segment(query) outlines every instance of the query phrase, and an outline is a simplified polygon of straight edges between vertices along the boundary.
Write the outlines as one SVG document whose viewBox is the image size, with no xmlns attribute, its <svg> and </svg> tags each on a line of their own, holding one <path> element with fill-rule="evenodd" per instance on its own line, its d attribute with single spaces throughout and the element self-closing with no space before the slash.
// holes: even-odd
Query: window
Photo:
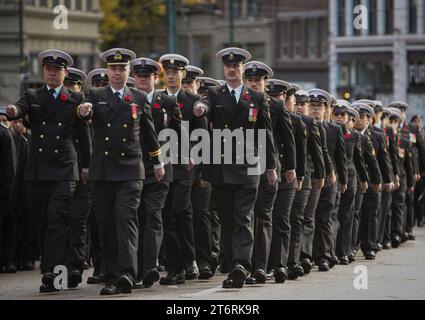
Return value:
<svg viewBox="0 0 425 320">
<path fill-rule="evenodd" d="M 265 50 L 265 43 L 247 43 L 246 48 L 252 55 L 256 60 L 261 61 L 265 61 L 266 57 Z"/>
<path fill-rule="evenodd" d="M 75 10 L 80 11 L 84 10 L 83 9 L 83 7 L 82 0 L 75 0 Z"/>
<path fill-rule="evenodd" d="M 394 0 L 388 0 L 384 2 L 385 4 L 385 34 L 393 34 L 394 30 Z"/>
<path fill-rule="evenodd" d="M 258 17 L 260 14 L 260 1 L 256 0 L 248 0 L 248 11 L 247 13 L 248 17 Z"/>
<path fill-rule="evenodd" d="M 40 0 L 40 7 L 48 7 L 48 1 L 46 0 Z"/>
<path fill-rule="evenodd" d="M 355 27 L 354 23 L 350 24 L 352 25 L 353 31 L 353 35 L 357 36 L 361 35 L 361 31 L 363 31 L 360 29 Z M 353 5 L 352 12 L 354 12 L 353 9 L 359 5 L 363 5 L 362 4 L 361 0 L 355 0 L 353 1 Z M 354 20 L 354 15 L 352 16 L 353 18 Z"/>
<path fill-rule="evenodd" d="M 377 33 L 377 0 L 369 0 L 368 20 L 369 26 L 369 34 L 372 35 L 376 35 Z"/>
<path fill-rule="evenodd" d="M 345 34 L 345 1 L 338 1 L 338 31 L 337 35 L 340 36 L 344 36 Z"/>
<path fill-rule="evenodd" d="M 278 57 L 283 59 L 287 59 L 289 56 L 289 22 L 287 21 L 283 21 L 279 23 L 278 32 Z"/>
<path fill-rule="evenodd" d="M 61 4 L 59 0 L 53 0 L 52 3 L 52 8 L 54 8 L 59 5 Z"/>
<path fill-rule="evenodd" d="M 71 0 L 65 0 L 64 3 L 65 7 L 69 10 L 71 10 Z"/>
<path fill-rule="evenodd" d="M 319 49 L 320 49 L 319 53 L 319 57 L 326 57 L 328 54 L 328 37 L 329 39 L 328 30 L 328 19 L 326 18 L 322 18 L 320 19 L 319 20 Z"/>
<path fill-rule="evenodd" d="M 291 24 L 291 38 L 292 48 L 291 57 L 294 58 L 300 58 L 301 56 L 301 34 L 300 29 L 301 25 L 299 20 L 293 20 Z"/>
<path fill-rule="evenodd" d="M 307 57 L 312 58 L 318 57 L 317 56 L 318 51 L 317 44 L 318 38 L 317 36 L 318 24 L 316 19 L 310 19 L 306 21 L 307 25 L 306 31 L 307 47 Z"/>
<path fill-rule="evenodd" d="M 414 34 L 418 33 L 417 32 L 417 9 L 418 9 L 417 0 L 410 0 L 408 1 L 409 5 L 409 33 Z"/>
</svg>

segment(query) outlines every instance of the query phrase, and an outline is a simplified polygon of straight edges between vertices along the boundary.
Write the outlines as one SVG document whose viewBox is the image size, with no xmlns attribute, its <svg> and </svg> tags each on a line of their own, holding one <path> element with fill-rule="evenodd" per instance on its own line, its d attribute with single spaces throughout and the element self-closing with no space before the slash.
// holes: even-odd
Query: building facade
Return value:
<svg viewBox="0 0 425 320">
<path fill-rule="evenodd" d="M 403 100 L 408 102 L 412 107 L 411 113 L 417 113 L 424 114 L 425 94 L 425 0 L 329 0 L 330 29 L 329 76 L 330 89 L 332 93 L 341 96 L 351 97 L 351 100 L 362 97 L 367 97 L 381 100 L 385 103 L 395 100 Z"/>
<path fill-rule="evenodd" d="M 1 0 L 0 5 L 0 46 L 3 50 L 0 50 L 0 105 L 14 102 L 24 89 L 30 87 L 38 87 L 42 82 L 42 70 L 37 61 L 38 52 L 51 48 L 63 50 L 71 54 L 75 62 L 75 67 L 88 72 L 98 66 L 99 49 L 99 23 L 102 17 L 98 0 L 22 0 L 23 8 L 20 13 L 19 6 L 20 0 Z M 20 19 L 23 23 L 20 28 Z M 21 49 L 23 54 L 21 59 Z M 65 7 L 57 7 L 61 5 Z"/>
</svg>

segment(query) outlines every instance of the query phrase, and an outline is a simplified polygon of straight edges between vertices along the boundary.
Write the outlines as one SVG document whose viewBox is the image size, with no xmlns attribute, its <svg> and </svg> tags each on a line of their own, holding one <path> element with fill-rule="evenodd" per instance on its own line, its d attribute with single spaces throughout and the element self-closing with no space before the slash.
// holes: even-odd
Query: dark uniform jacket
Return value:
<svg viewBox="0 0 425 320">
<path fill-rule="evenodd" d="M 201 97 L 193 94 L 181 88 L 177 96 L 177 103 L 182 115 L 182 121 L 183 121 L 189 124 L 189 130 L 184 131 L 190 136 L 193 130 L 200 129 L 207 129 L 207 123 L 205 117 L 198 118 L 194 116 L 193 112 L 194 104 L 201 99 Z M 196 167 L 188 172 L 187 168 L 187 163 L 183 163 L 184 159 L 180 157 L 182 156 L 181 149 L 181 144 L 179 144 L 179 164 L 173 165 L 173 181 L 184 180 L 194 180 L 197 173 Z M 189 153 L 193 144 L 189 143 Z M 162 93 L 167 94 L 167 89 Z M 183 156 L 187 156 L 184 153 Z"/>
<path fill-rule="evenodd" d="M 405 171 L 401 170 L 401 176 L 406 175 L 407 185 L 408 188 L 414 186 L 415 182 L 414 175 L 415 174 L 414 170 L 413 155 L 412 151 L 413 147 L 413 142 L 412 138 L 410 134 L 409 126 L 406 124 L 400 129 L 399 136 L 400 141 L 399 146 L 399 161 L 400 169 L 402 166 Z"/>
<path fill-rule="evenodd" d="M 375 149 L 380 169 L 382 177 L 383 183 L 386 184 L 390 183 L 394 181 L 393 170 L 391 163 L 389 152 L 389 147 L 387 143 L 386 137 L 382 129 L 377 128 L 372 126 L 368 130 L 370 134 L 370 137 Z"/>
<path fill-rule="evenodd" d="M 394 175 L 399 175 L 398 151 L 398 140 L 397 136 L 394 132 L 393 128 L 389 125 L 388 127 L 384 129 L 389 149 L 389 153 L 393 170 Z"/>
<path fill-rule="evenodd" d="M 285 108 L 283 100 L 279 100 L 268 96 L 270 108 L 273 135 L 276 149 L 279 160 L 276 162 L 278 166 L 278 173 L 279 181 L 281 181 L 282 176 L 287 170 L 296 170 L 304 176 L 305 172 L 305 161 L 301 159 L 305 159 L 306 145 L 305 125 L 300 122 L 300 119 L 294 123 L 291 116 Z"/>
<path fill-rule="evenodd" d="M 28 119 L 32 134 L 28 160 L 25 173 L 25 179 L 31 181 L 79 181 L 77 154 L 74 143 L 73 134 L 77 136 L 81 147 L 83 167 L 87 168 L 89 163 L 91 147 L 88 128 L 86 122 L 81 119 L 77 116 L 77 106 L 83 101 L 83 95 L 63 87 L 55 100 L 49 93 L 46 86 L 41 88 L 27 91 L 23 97 L 15 104 L 18 110 L 17 116 L 14 119 L 22 118 L 28 115 Z"/>
<path fill-rule="evenodd" d="M 177 103 L 176 99 L 158 91 L 155 91 L 151 102 L 153 122 L 154 122 L 155 130 L 158 135 L 164 129 L 169 128 L 175 130 L 180 139 L 181 133 L 181 124 L 182 116 L 181 111 Z M 149 155 L 148 148 L 144 140 L 142 140 L 143 160 L 145 168 L 145 184 L 157 182 L 156 181 L 154 170 L 154 163 Z M 173 182 L 173 166 L 171 162 L 169 162 L 164 165 L 165 175 L 161 181 L 162 182 Z M 160 142 L 160 145 L 164 144 L 166 142 Z"/>
<path fill-rule="evenodd" d="M 312 117 L 305 115 L 300 115 L 303 122 L 307 127 L 308 140 L 307 141 L 307 155 L 308 159 L 306 167 L 306 175 L 312 175 L 317 179 L 321 179 L 326 178 L 326 170 L 324 157 L 322 143 L 322 139 L 318 125 L 316 121 Z"/>
<path fill-rule="evenodd" d="M 1 124 L 0 125 L 0 201 L 8 201 L 9 199 L 12 182 L 14 181 L 16 172 L 17 162 L 16 154 L 16 150 L 13 138 L 10 130 Z"/>
<path fill-rule="evenodd" d="M 345 140 L 340 126 L 330 122 L 324 121 L 323 124 L 326 130 L 327 138 L 327 145 L 328 149 L 332 162 L 333 166 L 336 170 L 336 172 L 339 182 L 344 185 L 348 183 L 347 158 L 345 150 Z"/>
<path fill-rule="evenodd" d="M 244 159 L 236 159 L 237 142 L 233 139 L 222 143 L 221 149 L 223 153 L 224 143 L 231 143 L 232 155 L 233 158 L 230 164 L 214 164 L 203 166 L 203 178 L 215 185 L 232 184 L 237 185 L 258 183 L 260 179 L 261 170 L 256 174 L 248 174 L 248 168 L 256 168 L 259 161 L 248 161 L 246 155 L 258 155 L 259 146 L 258 141 L 247 143 L 247 129 L 253 129 L 254 136 L 257 137 L 259 129 L 263 129 L 266 137 L 266 145 L 262 147 L 265 166 L 264 170 L 277 168 L 275 151 L 271 126 L 270 108 L 267 100 L 265 94 L 249 89 L 244 88 L 237 104 L 233 99 L 226 85 L 219 87 L 209 87 L 207 96 L 201 100 L 206 106 L 206 113 L 212 128 L 213 129 L 223 130 L 228 129 L 232 132 L 237 129 L 242 129 L 245 140 L 245 152 Z M 213 151 L 213 143 L 211 143 L 211 153 L 212 157 L 216 156 Z M 241 164 L 237 163 L 238 160 Z"/>
<path fill-rule="evenodd" d="M 382 184 L 382 177 L 375 149 L 373 145 L 370 137 L 370 133 L 367 128 L 364 134 L 359 133 L 361 136 L 361 142 L 362 154 L 365 161 L 365 165 L 368 173 L 369 181 L 368 179 L 369 184 Z"/>
<path fill-rule="evenodd" d="M 93 111 L 91 116 L 94 132 L 94 143 L 93 152 L 90 163 L 90 181 L 117 181 L 142 180 L 146 177 L 143 162 L 142 144 L 145 143 L 147 152 L 155 164 L 159 164 L 160 147 L 152 118 L 152 112 L 145 93 L 125 86 L 123 99 L 119 102 L 113 93 L 111 87 L 106 87 L 89 90 L 85 101 L 93 104 Z"/>
</svg>

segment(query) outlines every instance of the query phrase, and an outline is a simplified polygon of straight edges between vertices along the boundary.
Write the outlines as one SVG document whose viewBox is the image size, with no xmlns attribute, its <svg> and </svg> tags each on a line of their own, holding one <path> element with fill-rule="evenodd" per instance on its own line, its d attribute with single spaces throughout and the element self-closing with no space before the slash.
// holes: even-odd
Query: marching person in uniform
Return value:
<svg viewBox="0 0 425 320">
<path fill-rule="evenodd" d="M 289 244 L 290 231 L 289 222 L 289 216 L 292 203 L 296 190 L 296 147 L 292 124 L 289 113 L 285 108 L 282 100 L 266 96 L 270 109 L 273 135 L 276 149 L 279 153 L 276 160 L 278 171 L 278 185 L 270 186 L 267 180 L 267 173 L 262 175 L 254 208 L 254 246 L 252 260 L 252 277 L 248 280 L 252 283 L 265 283 L 267 276 L 267 264 L 271 248 L 273 225 L 278 225 L 279 232 L 275 237 L 278 242 L 275 246 L 279 250 L 277 259 L 279 263 L 273 261 L 273 274 L 276 282 L 281 283 L 287 278 L 286 267 L 286 261 Z M 264 93 L 267 85 L 267 79 L 272 78 L 273 72 L 271 68 L 262 62 L 250 61 L 244 65 L 245 87 Z"/>
<path fill-rule="evenodd" d="M 227 279 L 223 283 L 223 288 L 242 288 L 251 270 L 251 262 L 254 240 L 252 227 L 254 215 L 254 207 L 260 181 L 260 173 L 248 172 L 248 169 L 258 170 L 258 163 L 251 165 L 247 165 L 245 155 L 236 155 L 236 141 L 231 138 L 232 156 L 231 162 L 223 164 L 225 154 L 222 154 L 221 164 L 203 165 L 202 170 L 202 178 L 208 181 L 212 184 L 221 224 L 226 260 L 231 263 L 230 272 Z M 223 62 L 226 84 L 221 87 L 210 87 L 207 96 L 195 105 L 194 112 L 195 116 L 200 117 L 207 115 L 213 129 L 234 131 L 239 129 L 245 137 L 246 129 L 253 129 L 255 134 L 260 130 L 265 130 L 266 137 L 265 156 L 268 183 L 274 188 L 277 180 L 276 167 L 276 154 L 274 148 L 269 107 L 265 94 L 246 88 L 243 83 L 243 64 L 251 59 L 251 54 L 243 49 L 231 47 L 223 49 L 217 53 L 217 57 Z M 254 154 L 258 154 L 259 146 L 255 143 L 251 147 Z M 223 149 L 224 142 L 220 145 Z M 245 141 L 245 146 L 249 145 Z M 239 157 L 238 162 L 235 157 Z M 213 154 L 214 158 L 218 156 Z"/>
<path fill-rule="evenodd" d="M 333 107 L 332 118 L 335 123 L 341 126 L 344 135 L 347 159 L 348 163 L 348 180 L 347 191 L 341 195 L 337 216 L 338 223 L 336 227 L 336 236 L 333 240 L 333 248 L 335 248 L 335 253 L 341 265 L 348 265 L 350 262 L 348 257 L 351 253 L 351 246 L 354 215 L 355 196 L 358 188 L 357 183 L 359 178 L 360 184 L 359 188 L 364 192 L 367 190 L 368 182 L 368 177 L 362 154 L 361 143 L 361 135 L 353 130 L 355 121 L 359 116 L 358 112 L 350 107 L 350 103 L 345 100 L 337 100 L 337 104 Z"/>
<path fill-rule="evenodd" d="M 183 78 L 182 83 L 182 88 L 187 91 L 193 94 L 198 95 L 198 91 L 200 86 L 200 82 L 198 81 L 198 77 L 203 76 L 204 72 L 202 69 L 195 66 L 190 65 L 186 65 L 186 76 Z"/>
<path fill-rule="evenodd" d="M 71 267 L 71 271 L 79 271 L 81 275 L 87 259 L 87 237 L 88 221 L 92 205 L 91 192 L 91 188 L 87 180 L 88 171 L 83 173 L 82 162 L 83 162 L 81 148 L 78 138 L 74 133 L 74 142 L 77 153 L 78 165 L 80 180 L 77 182 L 76 187 L 69 211 L 69 243 L 67 251 L 67 265 Z M 82 85 L 87 78 L 86 74 L 81 70 L 74 68 L 68 68 L 68 73 L 64 81 L 64 86 L 68 89 L 81 93 Z M 87 123 L 88 129 L 90 133 L 90 128 Z"/>
<path fill-rule="evenodd" d="M 146 177 L 144 183 L 139 210 L 139 238 L 138 261 L 138 272 L 137 279 L 138 283 L 134 288 L 146 288 L 150 287 L 159 280 L 160 276 L 157 267 L 157 263 L 160 250 L 163 239 L 163 234 L 162 211 L 164 207 L 170 184 L 173 180 L 173 172 L 172 164 L 168 163 L 164 165 L 165 175 L 162 180 L 158 182 L 155 177 L 154 169 L 154 165 L 146 149 L 147 147 L 142 140 L 143 159 Z M 174 97 L 170 97 L 155 90 L 155 83 L 161 70 L 161 66 L 155 61 L 151 59 L 142 57 L 131 62 L 131 68 L 134 75 L 136 88 L 147 94 L 148 102 L 152 108 L 152 115 L 156 131 L 158 135 L 164 128 L 171 128 L 181 135 L 181 112 Z"/>
<path fill-rule="evenodd" d="M 67 53 L 57 50 L 47 50 L 40 53 L 38 57 L 39 64 L 43 66 L 45 85 L 37 90 L 30 90 L 14 105 L 8 106 L 8 115 L 13 119 L 19 119 L 28 115 L 32 133 L 32 138 L 25 177 L 31 184 L 31 206 L 33 210 L 41 208 L 39 212 L 42 216 L 32 215 L 34 230 L 41 229 L 44 221 L 47 220 L 47 229 L 40 239 L 44 244 L 42 255 L 42 271 L 43 275 L 40 293 L 56 291 L 53 284 L 56 275 L 54 271 L 56 266 L 65 264 L 68 241 L 68 219 L 70 205 L 77 181 L 79 181 L 77 154 L 74 143 L 74 129 L 80 144 L 82 157 L 82 168 L 88 169 L 91 148 L 88 128 L 84 121 L 77 117 L 76 108 L 84 99 L 81 94 L 65 88 L 63 84 L 67 72 L 67 68 L 72 66 L 73 60 Z M 81 275 L 78 270 L 74 270 L 69 266 L 71 270 L 68 274 L 68 287 L 76 287 L 81 281 Z"/>
<path fill-rule="evenodd" d="M 193 167 L 193 161 L 184 154 L 184 158 L 179 157 L 179 163 L 173 165 L 173 182 L 170 187 L 164 211 L 165 242 L 167 265 L 167 276 L 160 279 L 160 284 L 165 285 L 170 285 L 181 284 L 188 280 L 193 280 L 199 277 L 199 270 L 196 261 L 196 257 L 194 241 L 193 218 L 193 210 L 191 202 L 191 193 L 196 171 Z M 174 54 L 167 54 L 160 57 L 160 63 L 164 71 L 166 86 L 165 94 L 176 99 L 182 114 L 182 121 L 189 124 L 189 137 L 193 130 L 200 128 L 206 129 L 206 122 L 204 118 L 196 118 L 193 114 L 193 106 L 201 97 L 182 89 L 182 80 L 185 78 L 186 68 L 189 63 L 188 59 L 180 55 Z M 184 148 L 180 143 L 179 148 L 179 152 L 184 149 L 190 150 L 190 146 Z"/>
<path fill-rule="evenodd" d="M 102 57 L 108 66 L 108 74 L 110 85 L 103 88 L 93 89 L 88 92 L 84 103 L 78 107 L 78 112 L 81 118 L 93 120 L 94 138 L 94 146 L 90 166 L 90 180 L 92 184 L 93 207 L 97 220 L 105 270 L 105 287 L 101 290 L 100 295 L 112 295 L 120 293 L 131 293 L 137 275 L 138 225 L 137 211 L 140 204 L 145 171 L 142 160 L 143 156 L 142 145 L 146 145 L 146 151 L 154 164 L 154 170 L 157 181 L 161 180 L 165 173 L 163 165 L 160 160 L 160 147 L 152 118 L 151 108 L 146 94 L 135 89 L 131 89 L 126 86 L 130 70 L 130 61 L 136 58 L 135 54 L 130 50 L 119 48 L 114 48 L 103 53 Z"/>
<path fill-rule="evenodd" d="M 101 69 L 95 69 L 89 72 L 87 76 L 87 81 L 93 88 L 104 87 L 108 85 L 109 85 L 108 70 L 103 68 L 99 68 Z"/>
</svg>

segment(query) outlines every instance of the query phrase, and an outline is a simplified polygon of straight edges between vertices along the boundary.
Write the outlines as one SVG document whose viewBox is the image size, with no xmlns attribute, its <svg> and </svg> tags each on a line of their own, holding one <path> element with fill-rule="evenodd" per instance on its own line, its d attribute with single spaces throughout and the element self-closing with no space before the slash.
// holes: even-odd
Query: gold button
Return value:
<svg viewBox="0 0 425 320">
<path fill-rule="evenodd" d="M 109 123 L 108 122 L 107 127 L 111 127 L 111 124 Z"/>
<path fill-rule="evenodd" d="M 42 125 L 46 125 L 46 122 L 44 121 L 43 120 Z"/>
<path fill-rule="evenodd" d="M 58 126 L 62 126 L 62 122 L 61 124 L 59 121 Z"/>
<path fill-rule="evenodd" d="M 57 150 L 55 150 L 54 153 L 57 154 L 60 152 Z"/>
<path fill-rule="evenodd" d="M 121 153 L 121 156 L 124 157 L 125 155 L 125 153 Z"/>
<path fill-rule="evenodd" d="M 109 141 L 109 137 L 105 137 L 105 141 Z"/>
<path fill-rule="evenodd" d="M 107 151 L 106 150 L 104 154 L 106 155 L 109 155 L 109 152 Z"/>
<path fill-rule="evenodd" d="M 284 155 L 280 154 L 280 158 L 283 158 L 283 156 Z"/>
<path fill-rule="evenodd" d="M 42 152 L 44 150 L 41 148 L 39 148 L 39 152 Z"/>
<path fill-rule="evenodd" d="M 127 124 L 124 124 L 123 127 L 126 128 L 127 128 Z"/>
<path fill-rule="evenodd" d="M 228 128 L 228 125 L 226 123 L 225 128 Z"/>
<path fill-rule="evenodd" d="M 56 139 L 59 140 L 60 140 L 60 136 L 56 136 Z"/>
<path fill-rule="evenodd" d="M 122 141 L 125 142 L 128 140 L 125 138 L 123 138 Z"/>
<path fill-rule="evenodd" d="M 43 139 L 44 137 L 44 135 L 40 135 L 40 138 Z"/>
</svg>

